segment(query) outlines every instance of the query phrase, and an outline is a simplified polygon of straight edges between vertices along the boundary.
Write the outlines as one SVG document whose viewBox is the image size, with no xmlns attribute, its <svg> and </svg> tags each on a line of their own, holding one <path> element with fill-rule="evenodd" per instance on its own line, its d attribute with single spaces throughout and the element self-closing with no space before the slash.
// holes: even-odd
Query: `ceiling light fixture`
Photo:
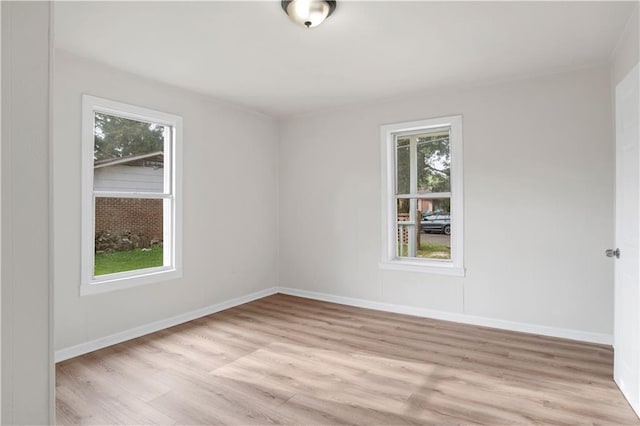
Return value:
<svg viewBox="0 0 640 426">
<path fill-rule="evenodd" d="M 324 21 L 336 8 L 336 1 L 328 0 L 282 0 L 281 5 L 284 10 L 291 20 L 307 28 L 315 27 Z"/>
</svg>

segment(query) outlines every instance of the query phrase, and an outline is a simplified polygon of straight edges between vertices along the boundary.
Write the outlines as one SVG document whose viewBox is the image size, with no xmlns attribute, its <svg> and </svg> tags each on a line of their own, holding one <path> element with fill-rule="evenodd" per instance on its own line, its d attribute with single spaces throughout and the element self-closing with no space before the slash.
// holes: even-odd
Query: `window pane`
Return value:
<svg viewBox="0 0 640 426">
<path fill-rule="evenodd" d="M 417 200 L 417 209 L 420 216 L 420 233 L 418 238 L 416 256 L 421 258 L 440 259 L 451 260 L 451 198 L 439 199 L 422 198 Z"/>
<path fill-rule="evenodd" d="M 164 158 L 165 154 L 165 137 L 168 133 L 166 127 L 158 124 L 133 120 L 97 112 L 94 115 L 94 190 L 103 191 L 164 192 L 165 186 Z"/>
<path fill-rule="evenodd" d="M 410 194 L 410 155 L 409 138 L 404 139 L 398 139 L 396 142 L 396 194 Z"/>
<path fill-rule="evenodd" d="M 451 260 L 451 229 L 450 198 L 440 199 L 421 198 L 417 199 L 397 199 L 397 257 L 423 258 L 447 260 Z M 412 208 L 415 208 L 415 215 L 413 221 L 410 213 Z"/>
<path fill-rule="evenodd" d="M 164 204 L 171 201 L 160 199 L 116 198 L 97 197 L 95 201 L 95 232 L 94 275 L 98 276 L 108 274 L 164 266 L 163 256 L 164 224 Z"/>
<path fill-rule="evenodd" d="M 408 199 L 397 199 L 397 217 L 399 221 L 406 221 L 410 220 L 409 218 L 410 204 L 410 200 Z"/>
<path fill-rule="evenodd" d="M 417 166 L 418 192 L 451 192 L 450 181 L 451 164 L 450 149 L 449 130 L 435 132 L 417 135 L 416 147 L 417 153 Z"/>
<path fill-rule="evenodd" d="M 397 220 L 397 257 L 409 257 L 415 256 L 416 250 L 416 246 L 415 242 L 416 238 L 416 215 L 412 221 L 411 219 L 411 204 L 416 200 L 406 199 L 397 199 L 397 210 L 396 214 Z"/>
</svg>

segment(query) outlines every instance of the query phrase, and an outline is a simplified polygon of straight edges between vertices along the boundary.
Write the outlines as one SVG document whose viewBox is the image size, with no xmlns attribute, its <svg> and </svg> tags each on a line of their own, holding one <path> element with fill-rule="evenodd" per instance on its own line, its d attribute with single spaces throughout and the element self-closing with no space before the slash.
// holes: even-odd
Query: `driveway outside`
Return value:
<svg viewBox="0 0 640 426">
<path fill-rule="evenodd" d="M 421 242 L 429 242 L 443 245 L 451 247 L 450 236 L 442 234 L 438 234 L 432 233 L 428 234 L 423 232 L 420 237 Z"/>
</svg>

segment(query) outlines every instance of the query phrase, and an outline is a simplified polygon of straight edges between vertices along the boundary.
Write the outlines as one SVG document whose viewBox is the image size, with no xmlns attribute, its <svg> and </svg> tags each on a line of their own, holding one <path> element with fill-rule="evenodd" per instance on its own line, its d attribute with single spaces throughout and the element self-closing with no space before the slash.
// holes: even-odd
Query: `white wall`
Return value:
<svg viewBox="0 0 640 426">
<path fill-rule="evenodd" d="M 639 62 L 640 56 L 640 33 L 639 29 L 640 25 L 640 15 L 639 10 L 640 8 L 637 4 L 634 10 L 628 21 L 612 54 L 611 73 L 612 82 L 614 86 L 621 81 L 634 66 Z"/>
<path fill-rule="evenodd" d="M 2 416 L 0 424 L 53 424 L 53 364 L 50 335 L 50 244 L 49 134 L 50 128 L 49 87 L 49 54 L 50 4 L 46 2 L 2 2 L 2 189 L 2 291 Z"/>
<path fill-rule="evenodd" d="M 613 241 L 613 184 L 614 170 L 609 69 L 604 67 L 465 90 L 446 90 L 339 108 L 290 118 L 281 122 L 280 165 L 280 282 L 282 286 L 363 299 L 608 336 L 612 334 L 612 262 L 602 253 Z M 380 270 L 381 236 L 380 125 L 457 114 L 464 116 L 465 247 L 466 278 L 455 278 L 436 275 Z"/>
<path fill-rule="evenodd" d="M 199 95 L 132 75 L 56 50 L 54 69 L 53 176 L 54 188 L 55 348 L 62 349 L 231 299 L 277 285 L 276 243 L 277 239 L 277 176 L 276 163 L 278 132 L 277 123 L 271 118 Z M 184 123 L 184 209 L 184 274 L 182 279 L 103 294 L 80 297 L 80 249 L 81 97 L 84 93 L 181 115 Z"/>
</svg>

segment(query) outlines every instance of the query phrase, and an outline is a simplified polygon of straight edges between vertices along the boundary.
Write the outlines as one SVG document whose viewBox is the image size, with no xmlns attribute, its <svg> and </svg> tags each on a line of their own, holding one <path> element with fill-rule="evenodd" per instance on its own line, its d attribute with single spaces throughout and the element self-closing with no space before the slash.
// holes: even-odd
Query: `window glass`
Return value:
<svg viewBox="0 0 640 426">
<path fill-rule="evenodd" d="M 396 167 L 396 194 L 406 194 L 410 193 L 410 140 L 405 138 L 397 140 L 396 156 L 397 160 Z"/>
<path fill-rule="evenodd" d="M 451 162 L 450 155 L 449 130 L 446 131 L 416 135 L 417 169 L 417 192 L 426 192 L 431 193 L 450 192 L 451 188 L 450 183 Z"/>
<path fill-rule="evenodd" d="M 396 211 L 396 220 L 395 227 L 396 243 L 395 256 L 399 258 L 412 258 L 431 259 L 441 261 L 451 261 L 453 227 L 451 221 L 451 202 L 452 198 L 451 187 L 451 127 L 447 126 L 397 135 L 394 140 L 396 191 L 395 197 Z"/>
<path fill-rule="evenodd" d="M 411 257 L 446 260 L 451 260 L 451 232 L 450 198 L 439 198 L 435 199 L 427 198 L 398 199 L 397 222 L 398 248 L 397 257 Z M 410 214 L 410 205 L 416 205 L 416 213 L 414 221 Z"/>
<path fill-rule="evenodd" d="M 169 132 L 166 126 L 96 112 L 94 118 L 94 190 L 107 191 L 156 192 L 160 193 L 165 191 L 165 172 L 164 168 L 165 150 L 165 140 Z"/>
<path fill-rule="evenodd" d="M 175 278 L 181 276 L 181 250 L 180 197 L 176 190 L 180 188 L 180 143 L 182 119 L 177 116 L 105 99 L 83 95 L 83 200 L 82 277 L 81 294 L 88 294 Z"/>
<path fill-rule="evenodd" d="M 382 192 L 385 205 L 383 213 L 384 233 L 384 247 L 381 268 L 393 270 L 433 273 L 455 276 L 464 276 L 463 223 L 463 184 L 462 115 L 385 125 L 381 127 L 383 150 L 382 174 L 383 182 Z"/>
<path fill-rule="evenodd" d="M 396 253 L 397 257 L 424 258 L 446 260 L 451 260 L 451 239 L 450 198 L 419 198 L 417 194 L 450 194 L 451 188 L 450 128 L 445 128 L 396 137 L 396 179 L 397 209 L 396 213 L 397 223 L 397 248 Z"/>
<path fill-rule="evenodd" d="M 418 248 L 416 257 L 435 259 L 442 259 L 447 260 L 451 259 L 451 238 L 452 238 L 450 198 L 445 198 L 431 199 L 426 198 L 417 200 L 418 211 L 421 213 L 420 233 L 417 239 Z"/>
<path fill-rule="evenodd" d="M 165 217 L 165 204 L 170 204 L 170 199 L 166 199 L 166 192 L 170 192 L 170 184 L 165 166 L 165 147 L 169 145 L 169 127 L 151 122 L 136 120 L 95 111 L 94 116 L 93 165 L 94 209 L 94 277 L 117 273 L 167 266 L 170 256 L 164 256 L 163 247 L 166 232 L 170 227 L 171 216 Z M 148 193 L 150 198 L 120 197 L 116 195 Z"/>
<path fill-rule="evenodd" d="M 164 199 L 155 199 L 96 197 L 95 202 L 95 234 L 94 275 L 97 276 L 141 269 L 145 269 L 164 266 L 163 246 L 164 236 Z"/>
</svg>

